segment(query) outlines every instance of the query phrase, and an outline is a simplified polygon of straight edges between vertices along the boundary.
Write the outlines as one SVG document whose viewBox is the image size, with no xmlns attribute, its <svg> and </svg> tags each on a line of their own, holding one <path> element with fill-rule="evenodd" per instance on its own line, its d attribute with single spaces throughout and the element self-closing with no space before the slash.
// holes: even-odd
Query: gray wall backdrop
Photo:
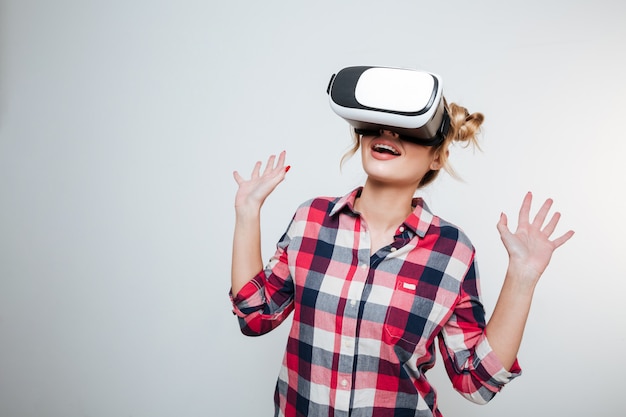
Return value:
<svg viewBox="0 0 626 417">
<path fill-rule="evenodd" d="M 286 339 L 287 326 L 258 339 L 241 336 L 228 299 L 235 169 L 248 173 L 255 161 L 286 148 L 292 171 L 263 209 L 263 255 L 268 258 L 298 203 L 317 195 L 341 195 L 364 180 L 357 157 L 340 172 L 339 159 L 349 144 L 348 128 L 329 108 L 325 91 L 330 74 L 347 65 L 364 64 L 423 68 L 443 75 L 447 97 L 487 116 L 480 152 L 454 147 L 451 159 L 463 182 L 444 176 L 421 194 L 438 214 L 464 228 L 477 246 L 486 308 L 492 311 L 507 264 L 495 225 L 502 210 L 514 220 L 524 192 L 531 189 L 539 200 L 552 196 L 563 213 L 561 232 L 573 227 L 578 234 L 556 254 L 539 286 L 519 359 L 525 372 L 487 406 L 474 406 L 454 392 L 439 365 L 430 374 L 447 417 L 553 415 L 611 417 L 626 414 L 623 396 L 626 344 L 624 219 L 626 55 L 626 4 L 620 1 L 384 1 L 157 1 L 1 0 L 0 5 L 0 417 L 135 416 L 272 416 L 272 395 Z"/>
</svg>

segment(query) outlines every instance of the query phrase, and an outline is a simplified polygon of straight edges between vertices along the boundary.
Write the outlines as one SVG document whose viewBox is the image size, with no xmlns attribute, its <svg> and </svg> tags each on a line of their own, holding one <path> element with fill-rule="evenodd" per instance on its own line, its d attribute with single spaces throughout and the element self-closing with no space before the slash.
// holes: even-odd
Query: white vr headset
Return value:
<svg viewBox="0 0 626 417">
<path fill-rule="evenodd" d="M 441 78 L 437 75 L 422 71 L 407 69 L 364 66 L 356 66 L 342 69 L 331 77 L 327 90 L 333 111 L 348 122 L 358 134 L 371 134 L 378 135 L 381 129 L 390 130 L 399 134 L 402 139 L 427 146 L 435 146 L 442 143 L 448 131 L 450 123 L 449 116 L 444 104 L 442 82 Z"/>
</svg>

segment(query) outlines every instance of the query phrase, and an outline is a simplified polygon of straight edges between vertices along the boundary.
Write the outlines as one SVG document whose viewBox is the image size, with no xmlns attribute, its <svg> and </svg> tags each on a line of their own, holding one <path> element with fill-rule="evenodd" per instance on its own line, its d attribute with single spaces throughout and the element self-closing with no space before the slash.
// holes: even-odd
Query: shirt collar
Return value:
<svg viewBox="0 0 626 417">
<path fill-rule="evenodd" d="M 422 198 L 417 197 L 413 199 L 412 204 L 414 208 L 413 212 L 410 214 L 404 222 L 404 225 L 417 234 L 421 239 L 425 236 L 433 221 L 434 216 L 425 202 Z"/>
<path fill-rule="evenodd" d="M 362 187 L 358 187 L 346 195 L 338 199 L 329 214 L 331 216 L 333 216 L 345 208 L 356 215 L 358 213 L 354 209 L 354 204 L 356 200 L 360 195 Z"/>
<path fill-rule="evenodd" d="M 413 212 L 404 220 L 403 225 L 421 238 L 425 236 L 434 219 L 434 216 L 422 198 L 417 197 L 413 199 L 412 204 L 414 208 Z M 335 205 L 328 215 L 333 216 L 341 211 L 345 209 L 348 210 L 354 214 L 358 214 L 354 209 L 354 203 L 362 191 L 362 187 L 358 187 L 336 201 Z"/>
</svg>

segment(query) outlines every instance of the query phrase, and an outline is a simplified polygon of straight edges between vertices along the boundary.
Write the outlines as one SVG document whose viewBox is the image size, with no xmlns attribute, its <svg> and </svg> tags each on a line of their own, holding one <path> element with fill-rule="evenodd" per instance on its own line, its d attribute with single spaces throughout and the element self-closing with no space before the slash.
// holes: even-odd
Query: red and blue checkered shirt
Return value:
<svg viewBox="0 0 626 417">
<path fill-rule="evenodd" d="M 299 207 L 266 268 L 244 286 L 232 300 L 243 334 L 260 335 L 270 331 L 283 322 L 293 310 L 294 316 L 275 392 L 276 416 L 326 417 L 441 416 L 435 391 L 424 374 L 434 365 L 436 338 L 449 376 L 455 389 L 474 403 L 486 403 L 508 382 L 522 372 L 516 362 L 510 372 L 504 369 L 489 344 L 485 334 L 485 314 L 480 298 L 474 248 L 468 238 L 456 227 L 433 215 L 421 199 L 414 199 L 414 211 L 397 229 L 393 243 L 370 255 L 370 237 L 366 222 L 354 209 L 354 203 L 360 192 L 360 188 L 341 198 L 316 198 Z"/>
</svg>

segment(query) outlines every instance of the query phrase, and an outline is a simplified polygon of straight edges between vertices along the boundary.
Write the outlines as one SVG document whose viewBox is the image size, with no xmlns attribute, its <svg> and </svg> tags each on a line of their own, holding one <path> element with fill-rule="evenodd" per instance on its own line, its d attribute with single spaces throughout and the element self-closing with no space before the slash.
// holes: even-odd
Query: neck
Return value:
<svg viewBox="0 0 626 417">
<path fill-rule="evenodd" d="M 413 210 L 412 203 L 415 187 L 391 187 L 388 185 L 380 185 L 371 181 L 367 180 L 361 193 L 360 197 L 355 204 L 356 210 L 360 212 L 367 221 L 370 227 L 381 228 L 395 228 L 403 222 Z"/>
</svg>

